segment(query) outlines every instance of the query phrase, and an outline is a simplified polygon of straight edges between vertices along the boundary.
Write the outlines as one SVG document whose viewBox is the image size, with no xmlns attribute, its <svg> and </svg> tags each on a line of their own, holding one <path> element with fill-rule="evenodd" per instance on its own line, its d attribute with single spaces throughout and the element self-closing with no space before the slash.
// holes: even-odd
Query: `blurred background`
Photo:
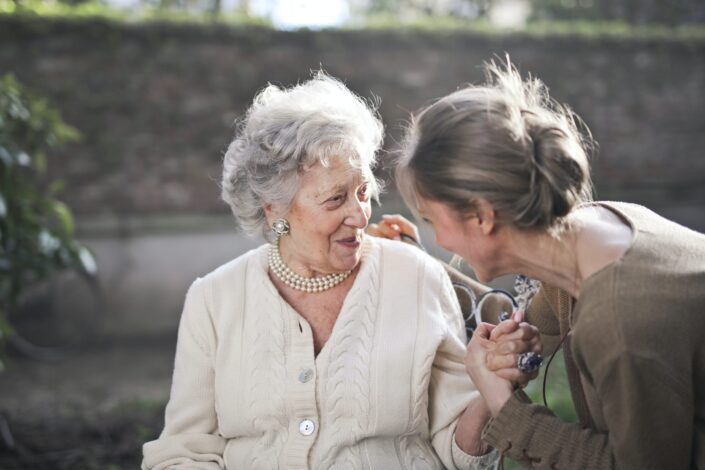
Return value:
<svg viewBox="0 0 705 470">
<path fill-rule="evenodd" d="M 0 335 L 3 370 L 0 374 L 0 469 L 137 469 L 143 443 L 159 433 L 169 388 L 177 325 L 186 289 L 194 278 L 262 243 L 241 235 L 218 192 L 222 156 L 234 132 L 234 123 L 265 83 L 293 85 L 321 67 L 364 97 L 378 99 L 387 134 L 378 176 L 389 180 L 391 161 L 409 112 L 467 83 L 482 81 L 482 63 L 507 52 L 522 72 L 540 77 L 559 101 L 567 102 L 586 122 L 600 146 L 592 164 L 597 198 L 638 202 L 692 229 L 705 232 L 705 0 L 0 0 L 0 151 Z M 559 358 L 549 380 L 551 406 L 568 419 L 573 419 Z M 374 221 L 383 213 L 407 213 L 392 183 L 372 217 Z M 424 243 L 438 258 L 449 258 L 424 231 Z M 500 279 L 497 285 L 510 286 L 512 280 Z"/>
</svg>

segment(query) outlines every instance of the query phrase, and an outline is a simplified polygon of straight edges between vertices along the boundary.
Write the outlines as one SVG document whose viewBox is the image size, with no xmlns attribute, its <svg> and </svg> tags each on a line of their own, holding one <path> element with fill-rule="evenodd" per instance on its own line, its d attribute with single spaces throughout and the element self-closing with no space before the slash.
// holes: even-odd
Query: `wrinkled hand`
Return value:
<svg viewBox="0 0 705 470">
<path fill-rule="evenodd" d="M 541 354 L 543 350 L 539 332 L 537 328 L 523 321 L 523 312 L 514 315 L 513 318 L 500 323 L 491 331 L 489 339 L 491 343 L 486 358 L 487 368 L 515 385 L 523 387 L 539 375 L 538 369 L 528 375 L 518 370 L 517 365 L 520 353 L 533 352 Z"/>
<path fill-rule="evenodd" d="M 401 240 L 401 234 L 403 233 L 412 237 L 420 243 L 420 238 L 418 229 L 416 225 L 404 217 L 398 214 L 390 215 L 384 214 L 380 222 L 376 224 L 369 224 L 367 232 L 373 236 L 395 240 Z"/>
<path fill-rule="evenodd" d="M 497 326 L 486 323 L 480 323 L 476 329 L 467 347 L 467 353 L 465 359 L 466 370 L 483 397 L 493 416 L 497 415 L 504 404 L 512 394 L 513 386 L 509 380 L 503 378 L 488 368 L 488 354 L 497 347 L 491 339 L 491 335 Z"/>
</svg>

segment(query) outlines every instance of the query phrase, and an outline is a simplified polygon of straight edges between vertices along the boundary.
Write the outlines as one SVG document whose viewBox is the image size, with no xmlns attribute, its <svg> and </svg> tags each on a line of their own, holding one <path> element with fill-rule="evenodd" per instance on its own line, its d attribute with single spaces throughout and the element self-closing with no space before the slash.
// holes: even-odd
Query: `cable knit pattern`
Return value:
<svg viewBox="0 0 705 470">
<path fill-rule="evenodd" d="M 439 464 L 432 458 L 434 453 L 430 451 L 430 442 L 428 436 L 428 388 L 431 375 L 432 365 L 435 355 L 429 353 L 423 363 L 423 367 L 419 370 L 421 377 L 413 382 L 416 384 L 414 392 L 411 432 L 401 437 L 399 443 L 402 455 L 408 468 L 412 470 L 419 469 L 437 468 Z"/>
<path fill-rule="evenodd" d="M 370 468 L 388 470 L 484 469 L 491 456 L 472 457 L 453 446 L 455 425 L 475 390 L 463 367 L 465 347 L 457 329 L 459 310 L 446 296 L 447 277 L 441 266 L 422 251 L 397 242 L 367 238 L 364 243 L 361 266 L 339 314 L 330 337 L 320 354 L 314 358 L 313 335 L 308 321 L 283 300 L 267 275 L 267 245 L 253 250 L 202 278 L 189 293 L 180 330 L 174 378 L 165 429 L 159 439 L 144 445 L 143 470 L 210 469 L 365 470 Z M 208 307 L 203 303 L 203 287 L 210 293 Z"/>
<path fill-rule="evenodd" d="M 376 312 L 379 281 L 379 247 L 368 243 L 364 245 L 363 260 L 367 265 L 358 275 L 358 280 L 346 297 L 342 311 L 331 337 L 329 371 L 325 389 L 325 395 L 321 398 L 325 407 L 330 411 L 321 426 L 330 427 L 333 446 L 329 447 L 320 462 L 320 468 L 329 468 L 337 470 L 362 468 L 359 448 L 354 446 L 368 426 L 367 420 L 370 409 L 370 371 L 373 331 Z"/>
<path fill-rule="evenodd" d="M 441 464 L 434 458 L 434 453 L 430 452 L 428 407 L 429 391 L 429 386 L 433 364 L 436 354 L 436 349 L 429 349 L 425 352 L 422 362 L 422 367 L 415 369 L 413 373 L 419 375 L 412 381 L 416 385 L 413 391 L 413 400 L 411 430 L 409 434 L 402 436 L 399 443 L 402 455 L 405 459 L 406 465 L 410 470 L 436 468 Z M 421 335 L 433 335 L 439 338 L 433 342 L 441 343 L 444 334 L 447 329 L 419 331 Z M 452 310 L 439 312 L 441 316 L 450 315 Z M 430 270 L 426 269 L 419 274 L 424 277 Z M 429 294 L 420 290 L 417 295 L 421 296 Z M 420 279 L 420 284 L 424 285 L 425 279 Z M 423 304 L 423 299 L 419 298 L 418 302 Z"/>
<path fill-rule="evenodd" d="M 246 336 L 248 343 L 244 350 L 247 352 L 248 378 L 250 386 L 248 409 L 253 428 L 263 433 L 258 442 L 252 447 L 250 463 L 248 469 L 277 469 L 277 451 L 287 437 L 286 405 L 284 400 L 286 377 L 284 312 L 281 298 L 266 294 L 266 284 L 257 281 L 256 277 L 249 277 L 246 292 L 253 294 L 247 300 L 249 313 L 245 318 L 245 330 L 253 333 Z"/>
</svg>

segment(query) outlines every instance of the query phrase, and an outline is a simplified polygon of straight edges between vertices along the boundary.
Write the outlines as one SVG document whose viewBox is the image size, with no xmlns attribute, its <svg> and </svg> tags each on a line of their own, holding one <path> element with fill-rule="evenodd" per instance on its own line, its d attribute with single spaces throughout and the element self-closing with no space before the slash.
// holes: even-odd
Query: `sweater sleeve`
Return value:
<svg viewBox="0 0 705 470">
<path fill-rule="evenodd" d="M 192 285 L 188 292 L 180 323 L 171 392 L 165 415 L 165 426 L 159 438 L 143 446 L 142 470 L 186 469 L 209 470 L 224 469 L 223 452 L 225 448 L 225 439 L 218 434 L 218 427 L 214 401 L 214 376 L 213 357 L 215 337 L 210 315 L 207 309 L 204 292 L 204 282 L 199 278 Z"/>
<path fill-rule="evenodd" d="M 532 403 L 522 390 L 517 390 L 502 408 L 497 416 L 489 421 L 483 432 L 483 440 L 511 458 L 528 464 L 537 469 L 567 468 L 594 469 L 615 469 L 607 434 L 584 428 L 576 423 L 565 423 L 547 408 Z"/>
<path fill-rule="evenodd" d="M 625 353 L 614 359 L 600 375 L 596 383 L 609 433 L 604 433 L 574 424 L 563 422 L 545 407 L 533 404 L 522 391 L 516 392 L 496 417 L 489 422 L 483 433 L 483 439 L 514 459 L 530 462 L 535 468 L 640 469 L 689 468 L 693 428 L 693 398 L 682 384 L 672 376 L 669 368 L 657 362 Z"/>
<path fill-rule="evenodd" d="M 455 470 L 474 469 L 481 470 L 493 468 L 498 456 L 495 450 L 481 456 L 474 456 L 467 454 L 460 449 L 455 441 L 455 431 L 459 418 L 472 398 L 479 393 L 467 374 L 464 364 L 467 338 L 458 303 L 448 276 L 443 272 L 441 276 L 440 289 L 440 306 L 446 327 L 446 334 L 436 353 L 432 367 L 429 389 L 429 424 L 433 447 L 446 469 Z"/>
</svg>

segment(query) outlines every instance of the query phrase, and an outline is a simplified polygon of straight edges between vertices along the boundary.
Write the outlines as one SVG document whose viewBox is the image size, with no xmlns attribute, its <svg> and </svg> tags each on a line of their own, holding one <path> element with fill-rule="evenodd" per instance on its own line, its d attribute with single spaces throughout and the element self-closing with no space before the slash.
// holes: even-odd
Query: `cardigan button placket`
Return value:
<svg viewBox="0 0 705 470">
<path fill-rule="evenodd" d="M 287 361 L 291 383 L 289 388 L 288 401 L 293 418 L 289 421 L 290 431 L 282 466 L 292 470 L 311 470 L 309 459 L 310 451 L 318 437 L 320 424 L 316 399 L 316 386 L 317 376 L 314 349 L 313 334 L 310 326 L 307 321 L 291 310 L 291 329 L 289 357 Z"/>
</svg>

